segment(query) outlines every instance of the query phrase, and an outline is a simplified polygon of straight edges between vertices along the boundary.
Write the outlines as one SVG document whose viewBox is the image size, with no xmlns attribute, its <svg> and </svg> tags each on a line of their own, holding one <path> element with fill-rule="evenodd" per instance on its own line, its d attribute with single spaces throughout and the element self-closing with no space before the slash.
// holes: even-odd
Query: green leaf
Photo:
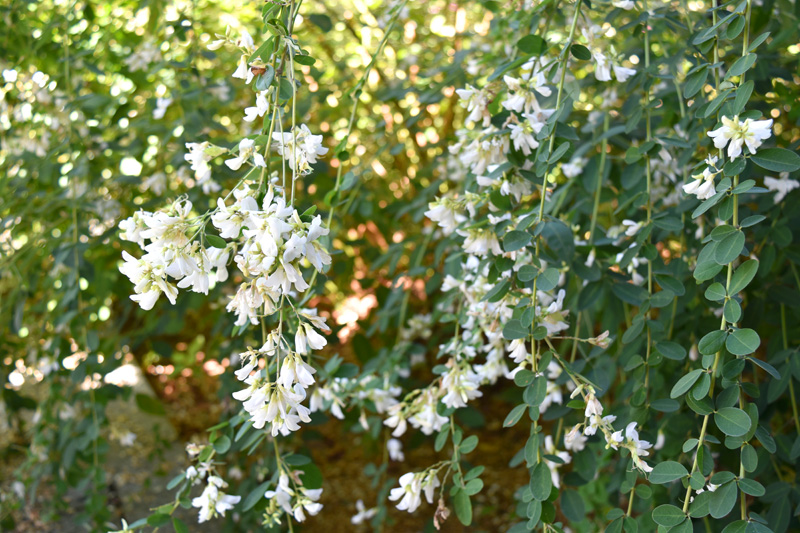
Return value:
<svg viewBox="0 0 800 533">
<path fill-rule="evenodd" d="M 621 300 L 629 304 L 639 306 L 648 298 L 648 294 L 645 288 L 629 283 L 616 283 L 612 285 L 612 292 Z"/>
<path fill-rule="evenodd" d="M 728 335 L 727 331 L 723 330 L 715 330 L 705 335 L 698 344 L 698 349 L 701 354 L 706 355 L 711 355 L 716 353 L 725 345 L 725 341 Z"/>
<path fill-rule="evenodd" d="M 769 374 L 775 379 L 780 380 L 781 376 L 777 369 L 770 364 L 764 361 L 758 359 L 754 357 L 748 357 L 746 358 L 764 370 Z"/>
<path fill-rule="evenodd" d="M 535 466 L 531 475 L 530 484 L 530 489 L 534 499 L 540 501 L 544 501 L 549 498 L 552 487 L 552 480 L 549 468 L 544 462 L 540 462 Z"/>
<path fill-rule="evenodd" d="M 549 267 L 545 270 L 544 270 L 538 278 L 537 285 L 538 290 L 547 291 L 551 290 L 557 286 L 560 277 L 560 273 L 556 268 Z"/>
<path fill-rule="evenodd" d="M 657 274 L 655 276 L 657 282 L 663 289 L 668 290 L 672 292 L 677 296 L 681 296 L 685 294 L 685 288 L 681 281 L 673 277 L 665 275 Z"/>
<path fill-rule="evenodd" d="M 577 59 L 584 61 L 590 60 L 592 56 L 588 48 L 582 45 L 578 44 L 573 44 L 570 49 L 571 54 Z"/>
<path fill-rule="evenodd" d="M 734 272 L 731 279 L 730 288 L 730 294 L 734 295 L 746 288 L 755 276 L 758 270 L 759 264 L 759 260 L 751 259 L 741 264 Z"/>
<path fill-rule="evenodd" d="M 507 322 L 503 329 L 503 337 L 508 340 L 512 340 L 526 338 L 530 335 L 529 329 L 524 327 L 520 321 L 516 319 L 512 319 Z"/>
<path fill-rule="evenodd" d="M 748 328 L 743 329 L 739 329 L 730 334 L 727 338 L 725 346 L 731 354 L 741 356 L 753 354 L 760 345 L 760 338 L 756 331 Z"/>
<path fill-rule="evenodd" d="M 267 65 L 264 73 L 258 76 L 255 83 L 256 87 L 259 91 L 264 91 L 268 90 L 274 80 L 274 76 L 275 72 L 272 65 Z"/>
<path fill-rule="evenodd" d="M 665 484 L 680 479 L 689 475 L 687 469 L 680 463 L 673 461 L 665 461 L 654 466 L 647 479 L 653 484 Z"/>
<path fill-rule="evenodd" d="M 751 160 L 764 169 L 776 172 L 793 172 L 800 169 L 800 157 L 794 152 L 781 148 L 770 148 L 761 150 L 751 156 Z"/>
<path fill-rule="evenodd" d="M 517 279 L 522 282 L 527 282 L 531 281 L 537 277 L 540 271 L 535 267 L 531 265 L 523 265 L 517 273 Z"/>
<path fill-rule="evenodd" d="M 468 494 L 463 490 L 459 489 L 454 496 L 453 502 L 457 519 L 465 526 L 471 526 L 473 512 L 471 502 Z"/>
<path fill-rule="evenodd" d="M 725 289 L 721 283 L 715 282 L 707 288 L 705 292 L 705 296 L 708 300 L 713 301 L 720 301 L 724 299 L 727 295 Z"/>
<path fill-rule="evenodd" d="M 304 455 L 300 454 L 291 454 L 283 457 L 282 459 L 284 463 L 295 466 L 300 466 L 308 464 L 312 461 L 310 458 Z"/>
<path fill-rule="evenodd" d="M 164 525 L 170 521 L 170 516 L 167 514 L 158 512 L 149 516 L 147 519 L 147 523 L 149 526 L 158 527 Z"/>
<path fill-rule="evenodd" d="M 577 491 L 566 489 L 561 492 L 561 509 L 567 519 L 573 523 L 581 522 L 585 517 L 585 505 L 583 499 Z"/>
<path fill-rule="evenodd" d="M 745 19 L 743 16 L 739 15 L 729 24 L 725 31 L 725 35 L 728 40 L 732 40 L 736 38 L 741 32 L 744 27 L 745 23 Z"/>
<path fill-rule="evenodd" d="M 686 516 L 681 509 L 673 505 L 668 504 L 664 504 L 654 508 L 652 515 L 653 521 L 662 526 L 667 527 L 673 527 L 683 522 Z"/>
<path fill-rule="evenodd" d="M 330 32 L 333 28 L 333 24 L 329 16 L 324 14 L 311 14 L 307 15 L 308 19 L 325 33 Z"/>
<path fill-rule="evenodd" d="M 690 372 L 679 379 L 677 383 L 673 387 L 670 393 L 670 397 L 673 399 L 677 398 L 681 396 L 691 389 L 704 371 L 701 369 L 695 369 Z"/>
<path fill-rule="evenodd" d="M 510 289 L 510 280 L 504 280 L 496 285 L 484 296 L 483 300 L 493 303 L 500 300 L 507 294 Z"/>
<path fill-rule="evenodd" d="M 168 484 L 167 485 L 167 490 L 171 490 L 173 489 L 186 479 L 185 473 L 181 473 L 172 478 Z"/>
<path fill-rule="evenodd" d="M 744 109 L 751 96 L 754 86 L 753 80 L 749 80 L 737 89 L 732 111 L 734 115 L 740 114 Z"/>
<path fill-rule="evenodd" d="M 248 494 L 248 496 L 244 499 L 241 510 L 243 512 L 249 511 L 251 509 L 263 498 L 267 490 L 271 484 L 271 481 L 266 481 L 259 485 Z"/>
<path fill-rule="evenodd" d="M 469 496 L 475 495 L 481 491 L 485 483 L 480 479 L 473 479 L 468 482 L 464 488 L 464 490 L 467 494 Z"/>
<path fill-rule="evenodd" d="M 740 76 L 752 67 L 756 60 L 758 54 L 750 53 L 735 61 L 726 74 L 725 79 L 735 76 Z"/>
<path fill-rule="evenodd" d="M 678 343 L 667 341 L 660 341 L 655 344 L 656 350 L 663 356 L 669 359 L 681 361 L 686 357 L 687 353 L 686 349 Z"/>
<path fill-rule="evenodd" d="M 523 52 L 527 54 L 539 55 L 546 49 L 546 43 L 543 38 L 537 35 L 529 35 L 520 39 L 517 43 L 517 47 Z"/>
<path fill-rule="evenodd" d="M 742 252 L 745 242 L 745 236 L 743 232 L 739 230 L 728 235 L 722 240 L 717 243 L 714 255 L 714 261 L 720 265 L 726 265 L 736 259 Z"/>
<path fill-rule="evenodd" d="M 708 69 L 704 66 L 699 70 L 688 76 L 684 85 L 684 98 L 689 99 L 696 95 L 702 88 L 706 81 L 708 74 Z"/>
<path fill-rule="evenodd" d="M 695 209 L 691 215 L 693 219 L 700 216 L 720 202 L 726 195 L 726 191 L 720 191 L 709 199 L 705 200 Z"/>
<path fill-rule="evenodd" d="M 180 519 L 176 517 L 173 517 L 172 522 L 175 533 L 189 533 L 189 529 L 187 525 Z"/>
<path fill-rule="evenodd" d="M 217 453 L 222 454 L 226 453 L 230 449 L 231 445 L 231 440 L 227 435 L 223 435 L 213 442 L 213 446 Z"/>
<path fill-rule="evenodd" d="M 741 318 L 742 312 L 741 307 L 738 301 L 734 299 L 727 299 L 724 304 L 723 313 L 724 317 L 728 323 L 737 323 Z"/>
<path fill-rule="evenodd" d="M 751 424 L 751 418 L 742 410 L 735 407 L 725 407 L 720 409 L 715 413 L 714 418 L 717 427 L 725 434 L 732 437 L 739 437 L 744 435 L 750 430 Z"/>
<path fill-rule="evenodd" d="M 459 451 L 463 454 L 468 454 L 472 452 L 477 446 L 479 441 L 478 437 L 475 435 L 471 435 L 462 441 L 459 447 Z"/>
<path fill-rule="evenodd" d="M 519 387 L 524 387 L 530 384 L 535 378 L 535 374 L 531 371 L 526 369 L 522 369 L 514 375 L 514 380 L 515 384 Z"/>
<path fill-rule="evenodd" d="M 764 496 L 765 492 L 765 487 L 758 482 L 754 480 L 746 478 L 741 478 L 737 482 L 741 491 L 751 496 L 758 497 Z"/>
<path fill-rule="evenodd" d="M 521 418 L 528 406 L 525 404 L 520 404 L 513 408 L 506 418 L 503 424 L 504 427 L 510 427 L 515 425 Z"/>
<path fill-rule="evenodd" d="M 506 252 L 510 252 L 518 250 L 526 246 L 530 243 L 532 236 L 526 231 L 512 230 L 505 234 L 503 238 L 503 247 Z"/>
<path fill-rule="evenodd" d="M 218 236 L 209 234 L 206 234 L 205 237 L 206 242 L 212 247 L 217 248 L 225 248 L 227 245 L 226 241 Z"/>
<path fill-rule="evenodd" d="M 709 508 L 711 516 L 718 519 L 727 516 L 733 508 L 736 502 L 737 497 L 736 484 L 732 481 L 717 488 L 711 495 L 709 503 Z"/>
</svg>

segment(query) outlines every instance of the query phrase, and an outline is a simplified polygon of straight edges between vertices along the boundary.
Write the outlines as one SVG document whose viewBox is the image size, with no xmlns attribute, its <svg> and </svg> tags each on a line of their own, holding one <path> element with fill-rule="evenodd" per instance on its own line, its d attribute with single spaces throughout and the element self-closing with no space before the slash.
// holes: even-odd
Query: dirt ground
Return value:
<svg viewBox="0 0 800 533">
<path fill-rule="evenodd" d="M 172 501 L 172 492 L 166 489 L 167 482 L 188 465 L 180 432 L 166 418 L 143 413 L 134 403 L 118 400 L 107 409 L 111 425 L 137 433 L 136 446 L 126 447 L 112 440 L 106 467 L 109 481 L 109 499 L 117 525 L 123 516 L 130 523 L 145 515 L 147 510 Z M 363 464 L 381 462 L 376 450 L 368 452 L 359 435 L 345 431 L 340 421 L 332 420 L 313 429 L 319 437 L 305 442 L 324 476 L 323 510 L 318 516 L 310 518 L 294 531 L 324 531 L 328 533 L 371 531 L 370 525 L 352 525 L 350 520 L 356 511 L 354 502 L 361 498 L 369 508 L 375 504 L 376 494 L 368 478 L 363 473 Z M 487 389 L 480 408 L 487 414 L 497 411 L 498 416 L 487 416 L 488 425 L 476 432 L 481 437 L 479 446 L 469 457 L 481 457 L 486 469 L 483 475 L 484 489 L 473 498 L 474 520 L 471 527 L 461 527 L 453 512 L 442 528 L 443 532 L 502 532 L 515 521 L 513 492 L 527 481 L 527 471 L 523 469 L 508 469 L 508 463 L 527 438 L 527 426 L 520 424 L 512 428 L 502 428 L 501 423 L 508 409 L 506 403 L 492 398 L 491 389 Z M 48 495 L 54 491 L 46 486 L 41 489 L 37 505 L 15 512 L 17 527 L 14 533 L 76 533 L 86 531 L 85 527 L 76 523 L 74 516 L 68 515 L 55 522 L 45 523 L 41 518 L 48 505 Z M 404 533 L 433 531 L 431 520 L 436 506 L 425 503 L 413 514 L 399 511 L 389 502 L 389 524 L 382 530 L 386 533 Z M 447 457 L 444 451 L 438 455 L 433 449 L 433 438 L 423 439 L 417 446 L 413 443 L 405 448 L 406 460 L 402 465 L 390 463 L 388 475 L 397 478 L 411 468 L 421 469 Z M 179 509 L 175 514 L 188 524 L 193 533 L 219 532 L 219 523 L 197 524 L 195 509 Z M 86 495 L 74 492 L 67 495 L 69 507 L 79 513 Z M 162 439 L 158 442 L 152 435 L 155 426 Z M 0 465 L 4 472 L 11 472 L 14 465 Z M 148 390 L 150 386 L 143 380 L 137 389 Z M 168 525 L 159 531 L 172 531 Z M 172 444 L 165 448 L 164 441 Z"/>
</svg>

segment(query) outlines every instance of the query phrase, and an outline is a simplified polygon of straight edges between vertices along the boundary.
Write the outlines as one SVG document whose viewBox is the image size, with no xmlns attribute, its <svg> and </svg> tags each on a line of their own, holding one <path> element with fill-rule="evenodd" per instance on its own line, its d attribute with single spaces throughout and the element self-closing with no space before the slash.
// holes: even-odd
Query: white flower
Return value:
<svg viewBox="0 0 800 533">
<path fill-rule="evenodd" d="M 625 231 L 625 235 L 630 236 L 634 236 L 638 233 L 642 226 L 642 222 L 637 222 L 630 220 L 626 219 L 621 223 L 628 228 Z"/>
<path fill-rule="evenodd" d="M 202 143 L 186 143 L 186 148 L 190 151 L 184 155 L 184 159 L 190 163 L 190 167 L 195 173 L 195 179 L 201 184 L 208 181 L 211 177 L 211 168 L 208 163 L 212 158 L 206 153 L 206 149 L 210 146 L 207 141 Z"/>
<path fill-rule="evenodd" d="M 480 385 L 480 381 L 479 377 L 472 369 L 469 365 L 462 367 L 455 364 L 446 375 L 442 378 L 442 388 L 447 391 L 442 401 L 446 406 L 456 408 L 465 407 L 468 401 L 482 396 L 482 392 L 478 389 Z"/>
<path fill-rule="evenodd" d="M 309 353 L 309 348 L 312 350 L 320 350 L 327 344 L 327 340 L 323 336 L 316 332 L 310 324 L 304 323 L 302 327 L 298 327 L 295 337 L 295 346 L 298 353 L 303 354 Z"/>
<path fill-rule="evenodd" d="M 515 149 L 521 151 L 526 156 L 531 154 L 533 149 L 536 149 L 539 145 L 538 141 L 535 138 L 535 132 L 529 121 L 527 120 L 519 124 L 510 124 L 511 133 L 510 138 Z"/>
<path fill-rule="evenodd" d="M 580 425 L 575 425 L 570 432 L 565 435 L 564 440 L 564 445 L 567 450 L 578 452 L 583 450 L 588 439 L 580 432 Z"/>
<path fill-rule="evenodd" d="M 764 177 L 764 185 L 771 191 L 777 192 L 774 198 L 775 203 L 781 203 L 789 192 L 800 187 L 800 183 L 797 180 L 789 179 L 789 172 L 784 172 L 780 174 L 778 179 L 770 177 Z"/>
<path fill-rule="evenodd" d="M 153 215 L 151 213 L 140 210 L 135 213 L 130 217 L 121 221 L 118 226 L 121 231 L 120 238 L 127 241 L 137 243 L 140 247 L 144 246 L 145 239 L 142 236 L 142 232 L 147 230 L 145 219 Z"/>
<path fill-rule="evenodd" d="M 400 510 L 405 510 L 412 514 L 421 504 L 421 497 L 423 490 L 429 503 L 433 503 L 434 489 L 441 485 L 434 472 L 426 473 L 407 473 L 400 477 L 399 481 L 400 487 L 392 489 L 388 498 L 393 501 L 401 500 L 396 507 Z"/>
<path fill-rule="evenodd" d="M 463 247 L 465 252 L 479 256 L 485 256 L 490 252 L 494 255 L 502 255 L 502 250 L 494 230 L 482 229 L 470 229 L 465 232 L 458 232 L 466 237 Z"/>
<path fill-rule="evenodd" d="M 155 108 L 153 112 L 153 117 L 155 120 L 159 120 L 163 118 L 168 108 L 173 101 L 171 98 L 164 98 L 160 97 L 156 99 L 156 104 Z"/>
<path fill-rule="evenodd" d="M 133 446 L 138 436 L 134 433 L 129 431 L 119 435 L 118 439 L 121 445 L 127 447 Z"/>
<path fill-rule="evenodd" d="M 616 80 L 622 83 L 628 80 L 631 76 L 635 75 L 636 71 L 635 69 L 624 67 L 618 64 L 619 63 L 614 63 L 612 66 Z"/>
<path fill-rule="evenodd" d="M 595 71 L 594 69 L 595 78 L 599 81 L 611 81 L 611 73 L 610 64 L 606 56 L 600 51 L 593 52 L 593 57 L 595 61 Z"/>
<path fill-rule="evenodd" d="M 246 138 L 240 141 L 239 145 L 238 156 L 234 158 L 225 161 L 225 163 L 230 169 L 235 171 L 240 169 L 243 164 L 252 156 L 255 166 L 262 167 L 266 166 L 263 156 L 255 150 L 255 140 Z"/>
<path fill-rule="evenodd" d="M 236 44 L 240 47 L 244 49 L 249 52 L 253 52 L 255 49 L 255 45 L 254 41 L 252 37 L 246 29 L 243 29 L 240 38 Z"/>
<path fill-rule="evenodd" d="M 428 204 L 429 210 L 425 212 L 425 216 L 432 221 L 437 223 L 443 230 L 446 235 L 452 234 L 460 223 L 466 220 L 465 216 L 458 211 L 458 202 L 446 197 L 437 200 Z"/>
<path fill-rule="evenodd" d="M 134 285 L 135 294 L 130 296 L 131 300 L 136 301 L 145 310 L 151 310 L 162 293 L 166 295 L 171 304 L 175 305 L 178 292 L 177 288 L 166 280 L 166 273 L 163 265 L 154 265 L 143 259 L 136 259 L 127 252 L 123 251 L 124 264 L 119 267 L 120 272 L 126 275 Z"/>
<path fill-rule="evenodd" d="M 394 438 L 392 438 L 387 441 L 387 448 L 389 455 L 390 459 L 394 461 L 403 462 L 405 458 L 404 454 L 402 450 L 403 446 L 401 441 Z"/>
<path fill-rule="evenodd" d="M 263 117 L 270 107 L 267 98 L 267 91 L 260 91 L 256 97 L 256 105 L 254 106 L 245 108 L 245 115 L 244 120 L 247 122 L 253 122 L 258 117 Z"/>
<path fill-rule="evenodd" d="M 576 177 L 581 174 L 587 162 L 587 160 L 583 158 L 573 158 L 570 162 L 562 164 L 561 169 L 564 176 L 568 178 L 572 178 Z"/>
<path fill-rule="evenodd" d="M 392 501 L 400 500 L 396 507 L 400 510 L 405 510 L 412 513 L 421 505 L 421 480 L 417 474 L 413 473 L 406 473 L 399 478 L 400 487 L 394 488 L 390 491 L 389 499 Z"/>
<path fill-rule="evenodd" d="M 445 424 L 449 422 L 449 419 L 438 414 L 437 410 L 438 398 L 438 391 L 430 389 L 422 394 L 417 400 L 414 405 L 415 411 L 413 415 L 408 418 L 413 427 L 420 429 L 426 435 L 430 435 L 440 430 Z M 403 434 L 396 431 L 392 435 L 396 437 Z M 391 426 L 387 418 L 386 424 Z"/>
<path fill-rule="evenodd" d="M 242 79 L 246 80 L 247 85 L 253 80 L 254 76 L 248 65 L 247 56 L 242 55 L 232 76 L 233 77 L 238 79 Z"/>
<path fill-rule="evenodd" d="M 289 390 L 295 383 L 299 383 L 302 387 L 307 388 L 315 382 L 313 375 L 316 372 L 314 368 L 306 363 L 295 353 L 291 353 L 282 360 L 280 372 L 277 382 Z"/>
<path fill-rule="evenodd" d="M 746 145 L 750 153 L 754 154 L 763 141 L 771 136 L 772 119 L 754 121 L 748 118 L 743 122 L 739 120 L 738 115 L 732 118 L 722 117 L 722 126 L 716 130 L 710 131 L 707 135 L 713 139 L 716 148 L 721 149 L 728 145 L 728 155 L 733 161 L 742 154 L 742 146 Z"/>
<path fill-rule="evenodd" d="M 635 6 L 634 2 L 631 0 L 612 0 L 612 5 L 619 8 L 626 10 L 630 10 L 634 8 Z"/>
<path fill-rule="evenodd" d="M 603 406 L 599 401 L 594 394 L 589 394 L 586 399 L 585 417 L 590 418 L 594 416 L 602 416 L 603 412 Z"/>
<path fill-rule="evenodd" d="M 510 92 L 505 101 L 502 103 L 503 107 L 510 111 L 530 113 L 538 109 L 539 107 L 535 92 L 548 97 L 551 93 L 550 88 L 546 87 L 546 79 L 543 72 L 540 71 L 534 74 L 532 71 L 527 79 L 523 78 L 518 79 L 507 75 L 503 78 Z"/>
<path fill-rule="evenodd" d="M 547 329 L 548 335 L 553 335 L 568 328 L 568 324 L 564 321 L 569 310 L 563 311 L 563 303 L 565 296 L 565 289 L 560 289 L 555 300 L 551 302 L 542 321 L 542 325 Z"/>
<path fill-rule="evenodd" d="M 357 525 L 367 521 L 377 514 L 378 508 L 376 507 L 368 509 L 365 508 L 363 501 L 359 499 L 356 503 L 356 507 L 357 513 L 351 517 L 351 524 Z"/>
<path fill-rule="evenodd" d="M 468 111 L 468 115 L 465 121 L 476 123 L 481 123 L 484 128 L 490 125 L 491 115 L 487 107 L 491 96 L 484 90 L 479 90 L 467 84 L 467 89 L 457 89 L 456 92 L 460 99 L 460 105 Z"/>
<path fill-rule="evenodd" d="M 192 506 L 200 509 L 199 514 L 199 522 L 202 523 L 214 517 L 218 514 L 224 516 L 227 511 L 232 509 L 234 505 L 240 501 L 241 497 L 237 496 L 228 495 L 220 490 L 228 486 L 222 479 L 217 476 L 212 475 L 208 477 L 208 482 L 201 496 L 197 497 L 192 500 Z"/>
<path fill-rule="evenodd" d="M 313 135 L 309 129 L 305 124 L 301 124 L 291 131 L 282 133 L 278 132 L 273 133 L 272 137 L 276 144 L 276 148 L 283 158 L 287 160 L 293 168 L 296 168 L 298 172 L 307 173 L 311 171 L 311 165 L 317 162 L 318 157 L 327 154 L 328 149 L 322 146 L 323 135 Z"/>
</svg>

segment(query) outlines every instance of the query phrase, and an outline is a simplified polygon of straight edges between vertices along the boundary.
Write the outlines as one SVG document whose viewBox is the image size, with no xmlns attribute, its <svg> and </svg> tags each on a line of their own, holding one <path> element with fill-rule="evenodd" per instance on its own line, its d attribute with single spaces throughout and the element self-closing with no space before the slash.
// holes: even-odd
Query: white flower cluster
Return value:
<svg viewBox="0 0 800 533">
<path fill-rule="evenodd" d="M 322 141 L 323 137 L 320 135 L 313 135 L 309 129 L 305 124 L 301 124 L 289 132 L 279 133 L 273 133 L 273 139 L 276 143 L 277 150 L 286 161 L 301 174 L 306 174 L 311 172 L 311 165 L 317 162 L 318 157 L 327 154 L 328 149 L 322 146 Z"/>
<path fill-rule="evenodd" d="M 305 521 L 306 513 L 311 516 L 318 514 L 324 506 L 318 502 L 324 489 L 309 489 L 303 486 L 300 476 L 302 472 L 298 471 L 288 472 L 282 469 L 276 489 L 265 491 L 265 496 L 269 501 L 265 514 L 267 518 L 267 525 L 275 525 L 280 524 L 280 516 L 284 512 L 299 522 Z"/>
<path fill-rule="evenodd" d="M 634 467 L 647 474 L 653 469 L 641 458 L 649 455 L 649 450 L 654 447 L 650 442 L 640 439 L 636 422 L 630 422 L 623 431 L 614 429 L 612 424 L 616 420 L 616 416 L 612 415 L 603 416 L 603 406 L 596 397 L 594 389 L 589 386 L 577 386 L 571 397 L 584 393 L 585 403 L 585 415 L 586 421 L 573 427 L 571 431 L 565 436 L 565 446 L 578 451 L 582 449 L 586 440 L 580 433 L 580 428 L 584 426 L 583 435 L 595 435 L 599 429 L 603 434 L 606 440 L 607 446 L 614 449 L 625 448 L 630 452 Z"/>
<path fill-rule="evenodd" d="M 327 344 L 326 339 L 315 330 L 329 331 L 324 318 L 309 310 L 297 312 L 298 323 L 293 350 L 279 330 L 275 330 L 268 335 L 265 343 L 258 352 L 251 350 L 240 355 L 244 365 L 235 374 L 238 379 L 246 383 L 248 387 L 232 394 L 234 398 L 243 403 L 243 407 L 250 415 L 254 427 L 260 429 L 270 422 L 273 437 L 279 434 L 286 435 L 299 429 L 299 422 L 309 422 L 311 410 L 301 403 L 306 397 L 306 389 L 315 383 L 313 375 L 317 371 L 303 360 L 302 355 L 309 353 L 309 349 L 320 350 Z M 272 356 L 280 361 L 280 367 L 277 379 L 273 382 L 260 370 L 263 355 L 265 367 Z M 284 355 L 281 361 L 280 354 L 283 350 Z M 257 369 L 255 374 L 250 374 Z"/>
<path fill-rule="evenodd" d="M 206 485 L 201 495 L 192 499 L 192 506 L 199 509 L 199 522 L 202 523 L 211 519 L 219 515 L 224 516 L 226 512 L 232 509 L 241 499 L 241 497 L 227 494 L 222 490 L 227 487 L 227 483 L 220 477 L 211 473 L 212 470 L 209 464 L 201 464 L 200 470 L 191 465 L 185 473 L 185 477 L 194 485 L 198 484 L 205 479 Z"/>
<path fill-rule="evenodd" d="M 409 472 L 403 475 L 399 478 L 400 487 L 394 488 L 390 491 L 389 499 L 392 501 L 399 501 L 396 508 L 413 513 L 421 504 L 421 497 L 423 492 L 429 504 L 433 503 L 435 489 L 440 486 L 440 482 L 434 470 L 418 473 Z"/>
<path fill-rule="evenodd" d="M 710 131 L 707 135 L 713 139 L 715 147 L 721 150 L 728 146 L 727 155 L 733 160 L 742 155 L 742 146 L 747 146 L 750 154 L 754 154 L 764 141 L 771 136 L 773 120 L 769 119 L 755 121 L 749 118 L 742 122 L 737 115 L 732 118 L 722 116 L 721 120 L 722 124 L 718 129 Z"/>
<path fill-rule="evenodd" d="M 612 71 L 618 82 L 623 83 L 636 73 L 635 69 L 629 68 L 622 65 L 623 60 L 616 51 L 615 47 L 602 39 L 608 31 L 594 23 L 581 30 L 594 61 L 594 72 L 595 78 L 599 81 L 607 82 L 612 80 Z M 625 9 L 631 9 L 633 5 L 632 1 L 630 4 L 624 1 L 615 6 Z"/>
<path fill-rule="evenodd" d="M 130 297 L 146 310 L 151 309 L 163 293 L 171 303 L 175 304 L 179 288 L 190 288 L 194 292 L 208 294 L 212 274 L 218 282 L 228 278 L 226 266 L 229 256 L 227 249 L 204 247 L 189 235 L 197 231 L 197 219 L 191 217 L 192 203 L 187 200 L 177 200 L 167 210 L 154 213 L 141 211 L 120 222 L 121 238 L 138 244 L 146 252 L 139 260 L 127 252 L 123 252 L 124 264 L 120 266 L 120 271 L 127 276 L 134 285 L 135 294 Z M 177 288 L 170 278 L 178 281 Z"/>
<path fill-rule="evenodd" d="M 302 274 L 303 264 L 310 264 L 319 272 L 332 261 L 330 256 L 318 239 L 328 234 L 319 215 L 306 222 L 293 207 L 287 206 L 284 197 L 274 195 L 274 190 L 271 186 L 263 200 L 261 210 L 249 189 L 234 192 L 236 200 L 230 207 L 218 198 L 218 208 L 211 216 L 212 223 L 219 229 L 221 238 L 238 238 L 238 252 L 234 259 L 239 269 L 248 279 L 242 283 L 228 307 L 237 317 L 236 325 L 257 324 L 260 308 L 268 315 L 274 312 L 281 296 L 287 294 L 293 289 L 301 293 L 309 287 Z"/>
</svg>

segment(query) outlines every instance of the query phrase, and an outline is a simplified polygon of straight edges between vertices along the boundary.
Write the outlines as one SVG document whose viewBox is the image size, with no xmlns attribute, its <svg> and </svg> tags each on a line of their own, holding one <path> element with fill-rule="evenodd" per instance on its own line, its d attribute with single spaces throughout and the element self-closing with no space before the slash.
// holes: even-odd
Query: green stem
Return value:
<svg viewBox="0 0 800 533">
<path fill-rule="evenodd" d="M 645 156 L 647 202 L 646 207 L 646 227 L 649 232 L 652 221 L 652 181 L 651 158 L 648 152 Z M 649 323 L 651 312 L 649 308 L 645 314 L 645 319 L 647 331 L 647 340 L 645 362 L 644 366 L 645 376 L 644 386 L 645 390 L 645 405 L 649 397 L 649 361 L 652 349 L 652 333 Z M 651 115 L 650 104 L 651 97 L 650 90 L 651 83 L 647 78 L 644 98 L 646 125 L 646 142 L 650 142 L 652 137 Z M 650 64 L 650 43 L 649 20 L 645 21 L 644 39 L 645 70 L 649 72 Z M 653 272 L 652 261 L 647 261 L 647 288 L 649 297 L 653 295 Z M 643 10 L 648 12 L 648 1 L 643 0 Z M 647 236 L 647 245 L 651 245 L 651 236 Z"/>
<path fill-rule="evenodd" d="M 604 116 L 603 131 L 603 139 L 601 145 L 601 150 L 597 181 L 594 197 L 592 215 L 590 221 L 590 226 L 588 242 L 590 246 L 594 243 L 596 225 L 599 211 L 600 200 L 607 156 L 607 149 L 608 141 L 607 134 L 609 127 L 609 114 L 607 111 Z"/>
</svg>

